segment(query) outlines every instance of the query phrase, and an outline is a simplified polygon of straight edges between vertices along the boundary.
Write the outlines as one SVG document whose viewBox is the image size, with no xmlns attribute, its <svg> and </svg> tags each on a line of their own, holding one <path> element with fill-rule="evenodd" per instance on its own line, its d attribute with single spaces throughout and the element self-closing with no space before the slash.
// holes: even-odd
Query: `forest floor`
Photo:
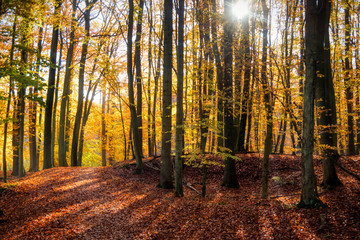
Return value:
<svg viewBox="0 0 360 240">
<path fill-rule="evenodd" d="M 144 175 L 132 175 L 133 166 L 85 168 L 55 168 L 30 174 L 19 180 L 14 178 L 6 184 L 1 184 L 0 207 L 4 214 L 0 219 L 0 239 L 360 239 L 360 182 L 338 169 L 339 176 L 344 185 L 334 190 L 319 189 L 320 198 L 329 207 L 317 209 L 300 209 L 296 207 L 301 189 L 301 177 L 300 158 L 288 155 L 271 155 L 270 168 L 269 200 L 260 200 L 259 154 L 245 154 L 239 156 L 242 160 L 238 165 L 240 189 L 229 189 L 220 186 L 223 170 L 220 166 L 209 167 L 207 194 L 205 198 L 189 188 L 184 188 L 184 198 L 174 198 L 173 190 L 166 190 L 157 188 L 159 172 L 150 166 L 158 166 L 159 160 L 148 161 Z M 197 168 L 186 167 L 184 171 L 184 180 L 201 192 L 202 170 Z M 343 157 L 339 160 L 343 166 L 360 175 L 360 157 Z M 321 179 L 321 165 L 317 159 L 315 165 L 319 183 Z"/>
</svg>

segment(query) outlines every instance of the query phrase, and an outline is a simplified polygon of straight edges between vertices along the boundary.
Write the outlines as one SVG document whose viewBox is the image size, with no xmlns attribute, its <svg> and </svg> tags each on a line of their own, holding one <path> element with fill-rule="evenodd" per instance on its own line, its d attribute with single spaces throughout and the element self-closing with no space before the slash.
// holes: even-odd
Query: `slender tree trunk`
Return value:
<svg viewBox="0 0 360 240">
<path fill-rule="evenodd" d="M 151 106 L 151 81 L 152 63 L 153 59 L 152 54 L 152 47 L 153 27 L 153 20 L 152 5 L 152 1 L 150 0 L 149 5 L 150 3 L 149 20 L 149 24 L 150 24 L 149 28 L 148 49 L 148 77 L 147 84 L 148 90 L 147 88 L 148 100 L 148 110 L 147 115 L 148 121 L 147 120 L 148 140 L 148 156 L 154 156 L 154 144 L 152 141 L 152 123 L 151 123 L 153 119 L 152 117 Z"/>
<path fill-rule="evenodd" d="M 126 133 L 125 128 L 125 124 L 123 114 L 121 101 L 119 102 L 120 114 L 121 120 L 123 133 L 124 145 L 124 160 L 126 160 L 128 155 L 128 149 L 131 147 L 127 147 Z M 129 132 L 131 132 L 130 130 Z"/>
<path fill-rule="evenodd" d="M 36 126 L 37 118 L 37 102 L 32 100 L 29 104 L 29 139 L 30 161 L 30 167 L 29 171 L 31 172 L 35 172 L 39 170 L 39 166 L 37 152 L 37 130 Z M 40 65 L 42 49 L 43 31 L 43 27 L 39 27 L 38 44 L 37 56 L 36 71 L 39 76 L 40 74 Z M 37 97 L 38 91 L 37 87 L 35 87 L 30 89 L 30 94 L 32 94 L 36 97 Z"/>
<path fill-rule="evenodd" d="M 129 103 L 130 107 L 131 117 L 131 127 L 133 135 L 134 142 L 134 146 L 136 162 L 136 166 L 134 174 L 139 174 L 143 173 L 144 169 L 143 170 L 142 155 L 140 145 L 140 138 L 138 129 L 139 129 L 138 125 L 137 114 L 135 105 L 133 81 L 134 81 L 132 65 L 132 47 L 133 27 L 134 7 L 133 0 L 129 0 L 129 17 L 128 34 L 127 57 L 127 63 L 128 85 Z"/>
<path fill-rule="evenodd" d="M 79 76 L 78 102 L 77 108 L 74 125 L 72 142 L 71 155 L 71 166 L 82 166 L 78 158 L 78 153 L 80 130 L 83 119 L 82 119 L 84 96 L 84 88 L 85 68 L 87 56 L 90 37 L 90 13 L 94 3 L 97 1 L 95 0 L 91 3 L 87 0 L 85 0 L 86 6 L 84 17 L 85 19 L 85 36 L 82 47 L 80 63 Z"/>
<path fill-rule="evenodd" d="M 7 102 L 6 113 L 4 128 L 4 137 L 2 158 L 3 168 L 3 180 L 5 184 L 7 181 L 7 164 L 6 155 L 7 137 L 9 117 L 12 94 L 13 88 L 13 80 L 12 76 L 9 76 L 9 90 Z M 17 19 L 16 15 L 15 17 L 12 30 L 12 38 L 10 52 L 10 58 L 9 56 L 10 62 L 10 66 L 12 69 L 13 63 L 14 54 L 16 35 Z"/>
<path fill-rule="evenodd" d="M 159 187 L 167 189 L 169 188 L 173 188 L 173 184 L 172 180 L 173 170 L 171 155 L 171 119 L 172 97 L 172 51 L 173 29 L 172 25 L 173 19 L 172 15 L 173 5 L 173 0 L 164 0 L 164 48 L 163 71 L 163 97 L 162 130 L 162 136 L 161 159 L 161 167 Z"/>
<path fill-rule="evenodd" d="M 360 114 L 360 110 L 359 110 L 358 111 L 357 114 L 358 117 L 356 122 L 357 130 L 357 142 L 356 146 L 357 150 L 357 154 L 360 154 Z M 360 79 L 360 47 L 357 48 L 359 49 L 355 52 L 355 56 L 356 62 L 355 60 L 356 66 L 356 78 L 359 79 Z M 360 13 L 357 13 L 357 25 L 356 30 L 357 28 L 356 34 L 357 36 L 360 36 L 360 17 Z M 360 89 L 358 85 L 358 95 L 357 97 L 358 103 L 358 110 L 359 108 L 360 100 Z M 360 46 L 360 41 L 360 37 L 358 37 L 357 40 L 356 45 Z"/>
<path fill-rule="evenodd" d="M 263 164 L 262 169 L 262 183 L 261 198 L 268 198 L 268 187 L 269 165 L 269 156 L 271 152 L 272 146 L 272 133 L 273 129 L 272 116 L 272 112 L 271 95 L 269 86 L 267 78 L 267 60 L 268 30 L 268 26 L 267 22 L 268 20 L 269 10 L 266 5 L 266 1 L 262 0 L 263 17 L 264 19 L 262 29 L 263 27 L 263 42 L 261 76 L 261 81 L 264 94 L 264 98 L 266 117 L 266 123 L 267 129 L 265 141 L 264 152 Z"/>
<path fill-rule="evenodd" d="M 28 74 L 28 61 L 31 29 L 30 24 L 31 24 L 31 20 L 25 17 L 22 22 L 22 26 L 21 31 L 22 35 L 22 39 L 20 43 L 22 48 L 21 47 L 21 52 L 20 73 L 21 77 L 18 82 L 18 94 L 19 124 L 19 133 L 18 164 L 18 168 L 17 177 L 21 178 L 21 177 L 25 176 L 24 161 L 24 142 L 25 134 L 24 136 L 25 120 L 25 102 L 27 83 L 26 75 Z"/>
<path fill-rule="evenodd" d="M 19 152 L 18 154 L 19 148 L 19 135 L 20 135 L 19 131 L 20 127 L 18 119 L 20 118 L 20 111 L 18 102 L 19 102 L 18 96 L 17 95 L 16 97 L 14 93 L 14 101 L 13 114 L 13 119 L 17 119 L 14 121 L 13 122 L 12 141 L 13 159 L 13 168 L 12 175 L 14 176 L 18 176 L 19 160 Z"/>
<path fill-rule="evenodd" d="M 299 17 L 301 25 L 300 28 L 300 51 L 299 72 L 299 95 L 302 99 L 303 97 L 304 88 L 305 68 L 305 49 L 304 28 L 305 23 L 304 18 L 304 14 L 301 13 Z M 302 131 L 302 126 L 294 121 L 292 125 L 295 131 L 295 127 L 300 128 L 299 132 L 296 133 L 298 133 L 298 137 L 297 142 L 298 142 L 297 147 L 299 149 L 301 148 L 302 142 L 300 131 Z M 305 5 L 304 0 L 300 0 L 300 11 L 304 13 Z M 300 114 L 300 117 L 303 113 L 303 108 L 301 104 L 299 104 L 298 110 Z M 290 117 L 293 118 L 293 116 Z"/>
<path fill-rule="evenodd" d="M 218 128 L 220 132 L 217 134 L 219 134 L 217 139 L 218 143 L 218 147 L 223 147 L 223 140 L 224 136 L 223 127 L 223 98 L 222 94 L 223 90 L 223 66 L 222 66 L 220 53 L 218 45 L 218 38 L 217 31 L 218 19 L 216 8 L 217 8 L 216 4 L 216 0 L 211 0 L 212 14 L 211 28 L 212 42 L 212 49 L 214 53 L 215 58 L 216 70 L 216 77 L 218 97 L 217 102 L 217 118 Z"/>
<path fill-rule="evenodd" d="M 115 152 L 113 144 L 113 134 L 111 131 L 108 135 L 108 161 L 109 165 L 112 165 L 114 162 Z M 107 101 L 108 105 L 107 108 L 107 112 L 110 117 L 113 113 L 111 103 L 111 101 Z M 109 95 L 108 99 L 111 99 L 113 96 L 114 95 L 110 92 L 109 91 Z M 121 101 L 120 104 L 120 110 L 122 113 L 121 105 Z M 130 130 L 129 132 L 131 132 Z"/>
<path fill-rule="evenodd" d="M 233 51 L 232 47 L 233 43 L 233 27 L 231 11 L 232 0 L 225 0 L 224 5 L 225 22 L 224 25 L 224 73 L 223 85 L 224 97 L 224 124 L 225 146 L 228 150 L 230 155 L 234 155 L 234 144 L 235 140 L 233 114 L 233 105 L 232 101 L 233 95 L 233 66 Z M 224 177 L 223 180 L 222 185 L 231 188 L 238 188 L 239 186 L 236 173 L 236 164 L 234 159 L 230 156 L 226 156 L 225 161 Z"/>
<path fill-rule="evenodd" d="M 53 108 L 52 125 L 52 133 L 51 138 L 52 136 L 51 145 L 52 143 L 51 152 L 51 158 L 52 164 L 54 167 L 55 157 L 55 138 L 56 134 L 57 118 L 56 120 L 57 112 L 58 98 L 61 70 L 62 55 L 63 47 L 62 34 L 60 30 L 60 41 L 59 58 L 58 69 L 56 83 L 55 89 L 54 104 Z"/>
<path fill-rule="evenodd" d="M 101 139 L 102 139 L 101 143 L 102 161 L 102 166 L 106 166 L 106 158 L 107 153 L 106 149 L 107 145 L 107 138 L 106 123 L 105 119 L 106 101 L 106 90 L 102 89 L 102 100 L 101 125 L 102 126 L 101 131 Z M 124 134 L 124 139 L 126 139 L 125 135 Z M 106 85 L 105 88 L 106 89 Z"/>
<path fill-rule="evenodd" d="M 249 113 L 248 118 L 248 122 L 246 142 L 245 150 L 249 152 L 251 145 L 250 140 L 251 134 L 252 118 L 253 112 L 252 108 L 253 102 L 254 88 L 255 84 L 257 81 L 257 63 L 255 41 L 255 28 L 256 23 L 254 15 L 251 20 L 251 35 L 252 43 L 251 41 L 252 50 L 252 52 L 251 50 L 252 55 L 251 59 L 253 59 L 252 64 L 252 68 L 251 72 L 252 76 L 252 84 L 248 103 L 249 105 L 248 109 Z"/>
<path fill-rule="evenodd" d="M 345 15 L 345 68 L 344 70 L 345 74 L 344 81 L 346 89 L 345 90 L 346 94 L 347 108 L 348 116 L 347 114 L 348 136 L 348 155 L 355 155 L 354 125 L 353 118 L 353 93 L 352 86 L 353 84 L 351 80 L 351 70 L 352 52 L 350 52 L 350 40 L 351 42 L 350 35 L 351 30 L 350 17 L 349 4 L 348 0 L 346 0 Z"/>
<path fill-rule="evenodd" d="M 52 116 L 54 96 L 56 72 L 56 59 L 58 42 L 59 32 L 59 22 L 55 22 L 53 28 L 52 39 L 50 55 L 50 64 L 48 84 L 45 112 L 44 129 L 44 152 L 43 169 L 47 169 L 53 167 L 51 159 L 51 155 L 52 149 L 51 151 L 52 143 L 51 145 L 52 136 L 51 138 L 52 131 L 51 126 L 52 128 Z M 57 0 L 55 6 L 54 15 L 56 19 L 60 12 L 60 9 L 62 2 L 61 0 Z"/>
<path fill-rule="evenodd" d="M 142 80 L 141 59 L 141 42 L 142 28 L 143 16 L 144 0 L 140 0 L 139 7 L 139 9 L 137 19 L 138 19 L 137 23 L 137 27 L 135 43 L 135 49 L 134 62 L 136 70 L 136 75 L 137 97 L 137 106 L 136 111 L 137 109 L 138 137 L 138 143 L 140 152 L 140 156 L 143 157 L 143 141 L 142 120 Z"/>
<path fill-rule="evenodd" d="M 250 94 L 249 93 L 250 82 L 251 70 L 251 61 L 250 46 L 249 37 L 250 33 L 249 28 L 249 17 L 246 15 L 242 21 L 241 31 L 242 35 L 241 46 L 242 44 L 244 48 L 244 56 L 243 54 L 244 62 L 244 80 L 243 93 L 241 105 L 241 116 L 240 120 L 238 133 L 237 138 L 237 150 L 241 152 L 245 152 L 245 134 L 248 115 L 249 99 Z"/>
<path fill-rule="evenodd" d="M 26 85 L 22 83 L 19 87 L 19 98 L 18 102 L 19 106 L 18 105 L 19 111 L 19 139 L 18 158 L 19 158 L 18 163 L 18 168 L 17 177 L 21 177 L 25 176 L 25 171 L 23 161 L 24 163 L 24 135 L 25 115 L 25 103 Z M 22 57 L 23 64 L 27 62 L 27 56 Z M 27 55 L 27 53 L 23 53 L 21 54 L 23 55 Z M 21 51 L 25 52 L 26 50 Z"/>
<path fill-rule="evenodd" d="M 161 44 L 159 44 L 158 54 L 157 61 L 157 65 L 155 73 L 154 82 L 155 87 L 154 88 L 153 105 L 152 124 L 152 141 L 154 145 L 154 155 L 158 154 L 157 153 L 156 134 L 156 112 L 157 100 L 158 88 L 158 84 L 160 76 L 161 55 Z M 163 40 L 163 36 L 164 32 L 165 31 L 161 30 L 161 35 L 160 42 L 164 41 Z"/>
<path fill-rule="evenodd" d="M 60 112 L 59 129 L 58 144 L 59 166 L 68 166 L 66 158 L 67 148 L 68 143 L 67 132 L 68 127 L 69 129 L 68 120 L 68 114 L 69 104 L 70 89 L 72 73 L 73 65 L 72 67 L 74 53 L 75 43 L 75 32 L 77 23 L 76 16 L 77 0 L 72 0 L 72 11 L 71 30 L 69 38 L 69 46 L 67 51 L 66 66 L 64 80 L 63 95 L 62 93 Z"/>
<path fill-rule="evenodd" d="M 176 124 L 176 135 L 175 139 L 176 143 L 175 164 L 175 197 L 182 197 L 183 195 L 182 179 L 183 179 L 182 175 L 183 161 L 182 157 L 183 149 L 183 140 L 184 136 L 183 125 L 183 97 L 184 61 L 184 0 L 179 0 L 179 6 L 178 13 L 179 17 L 178 30 L 177 57 L 177 101 Z"/>
</svg>

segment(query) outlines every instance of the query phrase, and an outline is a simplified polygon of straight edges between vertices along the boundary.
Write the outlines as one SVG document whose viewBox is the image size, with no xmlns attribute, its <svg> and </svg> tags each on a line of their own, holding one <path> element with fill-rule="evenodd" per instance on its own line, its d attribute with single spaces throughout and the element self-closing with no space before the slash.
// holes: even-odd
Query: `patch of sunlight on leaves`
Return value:
<svg viewBox="0 0 360 240">
<path fill-rule="evenodd" d="M 277 184 L 279 185 L 283 185 L 283 180 L 278 176 L 273 176 L 271 179 Z"/>
<path fill-rule="evenodd" d="M 65 191 L 76 188 L 83 185 L 95 182 L 96 181 L 98 180 L 96 179 L 88 179 L 90 180 L 85 180 L 79 181 L 56 188 L 52 189 L 55 191 Z"/>
</svg>

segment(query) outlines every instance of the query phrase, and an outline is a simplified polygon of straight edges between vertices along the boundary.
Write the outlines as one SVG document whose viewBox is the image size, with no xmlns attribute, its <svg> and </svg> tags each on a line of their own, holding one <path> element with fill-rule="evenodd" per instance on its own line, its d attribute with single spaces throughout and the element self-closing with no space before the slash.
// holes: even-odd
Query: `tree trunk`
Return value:
<svg viewBox="0 0 360 240">
<path fill-rule="evenodd" d="M 216 8 L 217 8 L 216 4 L 216 0 L 211 0 L 212 14 L 211 28 L 212 42 L 212 49 L 214 53 L 215 59 L 216 71 L 217 93 L 218 97 L 217 102 L 217 119 L 218 127 L 219 131 L 217 140 L 218 142 L 218 147 L 223 147 L 223 140 L 224 136 L 223 129 L 223 98 L 222 94 L 223 90 L 223 68 L 222 66 L 220 53 L 218 45 L 217 27 L 218 23 L 218 18 Z"/>
<path fill-rule="evenodd" d="M 233 95 L 233 66 L 233 51 L 232 47 L 233 43 L 233 27 L 231 11 L 232 0 L 225 0 L 224 5 L 225 22 L 224 25 L 224 76 L 223 80 L 224 102 L 224 124 L 225 146 L 229 152 L 226 154 L 225 163 L 224 176 L 223 180 L 222 185 L 231 188 L 238 188 L 239 186 L 236 173 L 236 164 L 234 158 L 230 155 L 234 155 L 234 144 L 235 140 L 233 116 L 233 105 L 232 101 Z"/>
<path fill-rule="evenodd" d="M 150 26 L 149 27 L 148 48 L 148 77 L 147 84 L 148 90 L 147 88 L 148 100 L 147 119 L 148 143 L 148 156 L 155 156 L 154 151 L 154 145 L 152 135 L 152 125 L 153 115 L 156 113 L 154 112 L 152 116 L 151 107 L 151 80 L 152 64 L 153 60 L 152 49 L 153 26 L 152 5 L 152 1 L 150 0 L 149 5 L 150 5 L 149 18 L 149 22 Z"/>
<path fill-rule="evenodd" d="M 176 133 L 175 142 L 176 146 L 175 159 L 175 197 L 183 197 L 183 179 L 182 175 L 183 161 L 182 157 L 183 149 L 183 140 L 184 136 L 183 123 L 183 114 L 184 116 L 183 107 L 183 91 L 184 53 L 184 0 L 179 0 L 179 6 L 178 13 L 179 17 L 178 28 L 177 58 L 177 96 L 176 127 Z"/>
<path fill-rule="evenodd" d="M 133 0 L 129 0 L 129 17 L 128 34 L 127 57 L 127 63 L 128 85 L 129 103 L 130 107 L 131 117 L 131 127 L 133 135 L 134 142 L 134 146 L 136 162 L 136 167 L 133 174 L 139 174 L 143 173 L 144 169 L 143 170 L 142 156 L 140 142 L 140 138 L 138 128 L 139 130 L 138 124 L 136 106 L 135 108 L 134 91 L 133 83 L 134 79 L 133 75 L 132 58 L 132 45 L 133 29 L 134 7 Z"/>
<path fill-rule="evenodd" d="M 329 22 L 331 10 L 331 4 L 326 4 L 324 12 L 324 19 L 319 22 L 323 24 L 321 34 L 323 35 L 324 43 L 323 52 L 320 56 L 319 67 L 319 71 L 321 75 L 317 80 L 315 84 L 315 92 L 316 104 L 319 109 L 318 126 L 320 126 L 320 139 L 323 170 L 323 178 L 322 187 L 333 187 L 341 185 L 341 183 L 336 172 L 335 163 L 339 156 L 337 150 L 337 139 L 336 126 L 337 122 L 336 103 L 331 67 L 329 33 Z"/>
<path fill-rule="evenodd" d="M 67 131 L 69 127 L 67 123 L 68 123 L 68 115 L 67 115 L 69 107 L 69 100 L 71 80 L 72 76 L 72 72 L 73 66 L 72 67 L 74 53 L 75 43 L 75 34 L 77 22 L 76 17 L 77 0 L 73 0 L 72 5 L 72 11 L 71 30 L 69 40 L 69 46 L 67 51 L 66 66 L 64 81 L 63 93 L 61 99 L 60 116 L 59 125 L 58 148 L 59 162 L 59 166 L 68 166 L 66 158 L 68 141 L 67 135 Z"/>
<path fill-rule="evenodd" d="M 249 28 L 249 17 L 246 15 L 242 21 L 241 31 L 242 35 L 241 46 L 242 44 L 244 48 L 244 53 L 243 57 L 244 61 L 244 78 L 243 95 L 241 105 L 241 116 L 240 120 L 238 133 L 237 138 L 237 150 L 240 152 L 245 152 L 245 134 L 248 115 L 249 99 L 250 94 L 249 93 L 250 82 L 251 70 L 251 61 L 250 46 L 249 37 L 250 33 Z"/>
<path fill-rule="evenodd" d="M 323 205 L 318 197 L 316 179 L 313 162 L 314 138 L 314 91 L 315 83 L 317 80 L 317 75 L 319 58 L 319 54 L 322 53 L 323 43 L 323 37 L 319 32 L 319 22 L 323 14 L 319 14 L 325 11 L 325 5 L 329 2 L 326 0 L 307 0 L 305 13 L 306 15 L 305 34 L 306 62 L 306 71 L 304 92 L 303 125 L 303 136 L 301 160 L 302 170 L 302 185 L 301 198 L 298 207 L 313 207 Z"/>
<path fill-rule="evenodd" d="M 50 64 L 48 84 L 48 88 L 47 92 L 45 112 L 44 127 L 44 152 L 43 169 L 47 169 L 53 167 L 51 159 L 51 155 L 52 149 L 51 151 L 52 143 L 51 145 L 52 136 L 51 138 L 52 130 L 52 116 L 54 96 L 56 72 L 56 59 L 58 42 L 59 32 L 59 23 L 58 20 L 55 24 L 54 22 L 52 37 L 50 56 Z M 61 0 L 57 0 L 56 3 L 54 13 L 55 19 L 59 15 L 60 9 L 62 2 Z"/>
<path fill-rule="evenodd" d="M 7 164 L 6 155 L 7 137 L 9 117 L 12 94 L 13 88 L 13 77 L 9 75 L 9 90 L 7 102 L 6 113 L 4 128 L 4 137 L 2 158 L 3 168 L 3 180 L 5 184 L 7 181 Z M 15 17 L 12 30 L 12 39 L 11 44 L 9 62 L 10 60 L 10 66 L 12 69 L 13 63 L 14 54 L 16 35 L 17 19 L 17 15 Z"/>
<path fill-rule="evenodd" d="M 39 166 L 37 148 L 37 130 L 36 126 L 37 118 L 37 102 L 35 101 L 31 101 L 29 105 L 29 137 L 30 163 L 30 167 L 29 171 L 31 172 L 35 172 L 39 170 Z M 38 43 L 37 57 L 36 70 L 37 74 L 40 75 L 41 53 L 42 53 L 43 30 L 43 26 L 39 28 Z M 37 87 L 35 87 L 30 90 L 30 94 L 32 94 L 36 97 L 37 97 L 38 91 Z"/>
<path fill-rule="evenodd" d="M 352 85 L 354 84 L 351 80 L 351 69 L 352 53 L 350 50 L 350 41 L 351 41 L 350 37 L 351 28 L 350 19 L 349 4 L 348 0 L 346 0 L 345 15 L 345 67 L 344 71 L 345 76 L 344 79 L 347 105 L 347 110 L 348 116 L 347 114 L 348 136 L 348 155 L 355 155 L 354 127 L 353 116 L 353 94 Z"/>
<path fill-rule="evenodd" d="M 18 120 L 14 120 L 12 126 L 13 124 L 12 139 L 13 161 L 13 169 L 12 174 L 13 176 L 17 176 L 18 175 L 19 161 L 19 153 L 18 155 L 19 147 L 19 135 L 20 135 L 19 131 L 20 127 L 19 122 Z M 14 93 L 14 99 L 13 114 L 13 119 L 19 119 L 20 117 L 19 113 L 20 111 L 18 101 L 18 97 L 17 95 L 16 97 Z"/>
<path fill-rule="evenodd" d="M 271 152 L 272 146 L 272 132 L 273 130 L 272 115 L 271 92 L 270 94 L 271 89 L 269 87 L 267 77 L 267 56 L 268 34 L 268 25 L 267 23 L 269 14 L 269 10 L 266 4 L 265 0 L 262 0 L 263 18 L 264 18 L 263 25 L 263 39 L 262 58 L 261 77 L 261 81 L 264 94 L 264 98 L 266 117 L 266 123 L 267 129 L 265 141 L 264 151 L 264 155 L 262 169 L 262 185 L 261 198 L 268 198 L 268 186 L 269 164 L 269 156 Z"/>
<path fill-rule="evenodd" d="M 74 125 L 72 142 L 71 155 L 71 166 L 81 166 L 78 157 L 78 150 L 80 130 L 83 119 L 82 119 L 84 96 L 84 86 L 85 68 L 87 56 L 90 37 L 90 13 L 94 3 L 97 1 L 95 0 L 91 3 L 87 0 L 85 0 L 86 6 L 84 17 L 85 19 L 85 35 L 82 47 L 80 63 L 79 76 L 78 102 L 77 108 Z"/>
<path fill-rule="evenodd" d="M 360 115 L 360 111 L 359 107 L 360 101 L 360 90 L 358 85 L 358 94 L 357 98 L 358 102 L 358 108 L 356 125 L 357 127 L 357 137 L 356 150 L 357 154 L 360 154 Z M 354 56 L 356 60 L 355 62 L 356 66 L 356 78 L 359 79 L 360 79 L 360 47 L 358 47 L 357 51 L 355 52 L 355 56 Z M 360 13 L 357 13 L 357 25 L 356 30 L 357 28 L 356 35 L 359 36 L 360 36 Z M 357 40 L 356 45 L 359 46 L 360 46 L 360 39 L 358 36 Z"/>
<path fill-rule="evenodd" d="M 102 166 L 106 166 L 106 156 L 107 150 L 106 152 L 107 140 L 106 121 L 105 122 L 106 97 L 106 90 L 104 90 L 103 88 L 102 93 L 102 102 L 101 121 L 101 146 Z M 125 135 L 124 134 L 124 139 L 126 139 Z M 105 84 L 105 89 L 106 89 L 106 85 Z"/>
<path fill-rule="evenodd" d="M 172 178 L 173 172 L 173 168 L 171 156 L 171 127 L 172 91 L 172 45 L 173 35 L 172 33 L 173 29 L 172 25 L 173 19 L 172 15 L 173 5 L 173 0 L 164 0 L 164 48 L 163 71 L 163 97 L 162 130 L 162 136 L 161 159 L 161 167 L 159 187 L 167 189 L 169 188 L 173 188 Z"/>
<path fill-rule="evenodd" d="M 160 76 L 161 58 L 161 44 L 159 44 L 157 62 L 157 66 L 155 72 L 154 82 L 155 88 L 154 86 L 153 105 L 152 124 L 152 141 L 154 145 L 154 155 L 158 154 L 157 153 L 156 134 L 156 112 L 157 100 L 158 88 L 158 84 Z M 161 32 L 160 42 L 164 41 L 163 40 L 164 31 L 162 29 Z"/>
<path fill-rule="evenodd" d="M 137 97 L 137 118 L 138 141 L 139 148 L 140 152 L 140 156 L 143 157 L 143 141 L 142 120 L 142 81 L 141 60 L 141 40 L 143 16 L 144 0 L 140 0 L 139 7 L 139 9 L 137 19 L 138 19 L 137 23 L 137 27 L 135 43 L 135 49 L 134 62 L 136 70 L 136 75 Z"/>
</svg>

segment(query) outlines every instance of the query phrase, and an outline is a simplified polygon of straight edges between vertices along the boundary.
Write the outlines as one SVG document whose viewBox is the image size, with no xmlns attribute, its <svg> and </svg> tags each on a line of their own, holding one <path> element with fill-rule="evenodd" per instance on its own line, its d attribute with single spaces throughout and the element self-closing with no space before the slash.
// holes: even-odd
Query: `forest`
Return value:
<svg viewBox="0 0 360 240">
<path fill-rule="evenodd" d="M 9 239 L 332 239 L 356 239 L 360 231 L 360 2 L 356 0 L 223 0 L 0 0 L 0 142 L 1 146 L 0 225 L 0 238 Z"/>
</svg>

